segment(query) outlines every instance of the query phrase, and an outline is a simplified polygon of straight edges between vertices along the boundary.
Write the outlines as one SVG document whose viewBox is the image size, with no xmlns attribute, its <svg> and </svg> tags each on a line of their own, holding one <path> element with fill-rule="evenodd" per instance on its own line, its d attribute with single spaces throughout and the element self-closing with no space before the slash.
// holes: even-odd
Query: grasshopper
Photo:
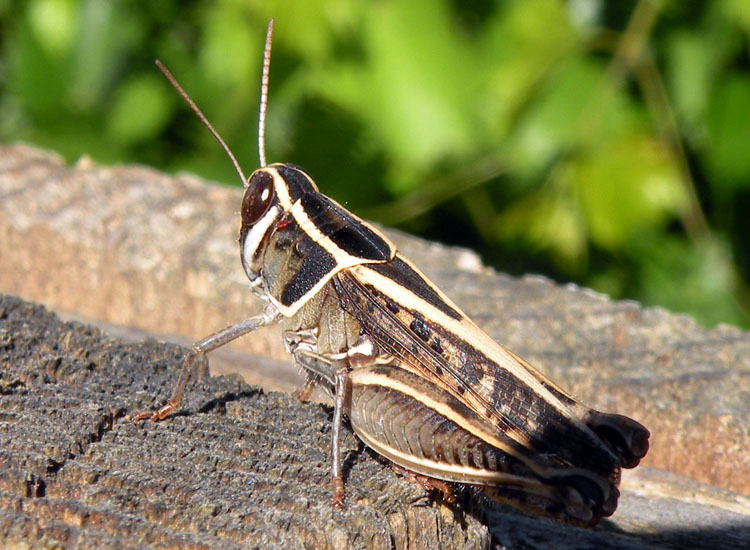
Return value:
<svg viewBox="0 0 750 550">
<path fill-rule="evenodd" d="M 258 146 L 261 166 L 247 178 L 229 148 L 165 67 L 156 63 L 228 154 L 244 184 L 239 237 L 241 261 L 253 294 L 265 302 L 264 312 L 196 342 L 186 357 L 178 382 L 167 404 L 157 411 L 138 413 L 133 420 L 162 420 L 177 409 L 191 376 L 206 365 L 206 353 L 273 321 L 281 325 L 284 344 L 296 364 L 307 372 L 307 381 L 300 395 L 305 400 L 315 386 L 321 386 L 334 402 L 331 450 L 331 470 L 334 506 L 341 507 L 345 496 L 339 443 L 345 415 L 356 435 L 369 447 L 427 486 L 442 490 L 448 500 L 452 491 L 466 486 L 523 509 L 580 525 L 593 525 L 616 510 L 621 468 L 634 468 L 648 451 L 649 430 L 630 418 L 589 409 L 517 355 L 492 340 L 378 230 L 320 192 L 310 175 L 295 164 L 266 164 L 264 134 L 273 23 L 271 19 L 266 36 L 259 117 Z"/>
</svg>

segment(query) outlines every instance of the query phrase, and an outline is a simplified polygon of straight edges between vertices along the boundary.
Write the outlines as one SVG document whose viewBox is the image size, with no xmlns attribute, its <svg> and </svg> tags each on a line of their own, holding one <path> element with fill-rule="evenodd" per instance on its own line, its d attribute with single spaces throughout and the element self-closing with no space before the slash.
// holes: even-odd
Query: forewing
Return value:
<svg viewBox="0 0 750 550">
<path fill-rule="evenodd" d="M 480 330 L 422 274 L 402 256 L 398 255 L 387 264 L 357 266 L 339 274 L 335 281 L 344 308 L 358 320 L 381 348 L 395 358 L 399 367 L 415 373 L 460 400 L 473 414 L 471 430 L 477 436 L 520 458 L 534 456 L 539 470 L 548 469 L 538 457 L 546 456 L 559 465 L 570 465 L 607 475 L 617 466 L 617 459 L 574 413 L 574 401 L 551 384 L 540 382 L 540 374 L 493 341 Z"/>
</svg>

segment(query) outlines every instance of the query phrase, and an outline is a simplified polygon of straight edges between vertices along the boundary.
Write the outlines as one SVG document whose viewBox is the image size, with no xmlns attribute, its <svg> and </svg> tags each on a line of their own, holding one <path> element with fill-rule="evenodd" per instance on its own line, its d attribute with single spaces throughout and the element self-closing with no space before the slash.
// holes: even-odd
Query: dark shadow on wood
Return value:
<svg viewBox="0 0 750 550">
<path fill-rule="evenodd" d="M 228 403 L 234 402 L 240 400 L 254 397 L 263 394 L 263 390 L 259 388 L 251 388 L 251 389 L 239 392 L 229 392 L 219 397 L 212 399 L 201 406 L 197 411 L 202 414 L 215 413 L 222 415 L 226 414 L 226 407 Z"/>
</svg>

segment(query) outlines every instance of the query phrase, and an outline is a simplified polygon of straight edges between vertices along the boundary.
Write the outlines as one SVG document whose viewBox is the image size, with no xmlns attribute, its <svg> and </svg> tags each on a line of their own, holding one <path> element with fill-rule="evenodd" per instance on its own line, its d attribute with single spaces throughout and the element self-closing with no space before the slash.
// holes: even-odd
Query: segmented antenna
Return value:
<svg viewBox="0 0 750 550">
<path fill-rule="evenodd" d="M 231 160 L 237 172 L 241 178 L 244 186 L 248 185 L 247 180 L 238 162 L 232 152 L 201 111 L 189 96 L 183 89 L 167 68 L 158 60 L 154 61 L 158 67 L 173 86 L 180 94 L 218 142 L 224 150 Z"/>
<path fill-rule="evenodd" d="M 261 84 L 261 90 L 258 125 L 258 147 L 260 166 L 262 167 L 266 166 L 265 143 L 265 127 L 267 104 L 269 82 L 270 64 L 274 19 L 270 19 L 267 29 L 265 45 Z"/>
</svg>

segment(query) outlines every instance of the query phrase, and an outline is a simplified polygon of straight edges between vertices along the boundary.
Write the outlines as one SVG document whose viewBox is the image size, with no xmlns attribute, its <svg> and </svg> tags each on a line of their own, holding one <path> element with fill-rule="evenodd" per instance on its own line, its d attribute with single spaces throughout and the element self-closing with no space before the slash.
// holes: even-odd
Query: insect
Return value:
<svg viewBox="0 0 750 550">
<path fill-rule="evenodd" d="M 631 418 L 599 412 L 584 406 L 517 355 L 492 340 L 406 258 L 386 236 L 320 192 L 309 174 L 293 164 L 266 164 L 264 136 L 273 23 L 271 19 L 266 36 L 259 117 L 258 146 L 261 167 L 246 178 L 231 151 L 165 67 L 156 62 L 228 154 L 244 184 L 239 238 L 241 261 L 253 293 L 266 303 L 264 312 L 196 342 L 188 354 L 171 398 L 160 410 L 136 414 L 133 420 L 162 420 L 176 410 L 192 374 L 207 361 L 204 354 L 271 322 L 282 326 L 284 344 L 296 364 L 307 372 L 307 381 L 301 395 L 304 400 L 317 384 L 333 399 L 331 466 L 334 506 L 342 506 L 345 498 L 339 442 L 345 415 L 357 436 L 369 447 L 429 487 L 441 489 L 449 499 L 452 488 L 473 487 L 491 497 L 530 511 L 587 526 L 615 512 L 621 468 L 634 468 L 648 451 L 649 431 Z"/>
</svg>

